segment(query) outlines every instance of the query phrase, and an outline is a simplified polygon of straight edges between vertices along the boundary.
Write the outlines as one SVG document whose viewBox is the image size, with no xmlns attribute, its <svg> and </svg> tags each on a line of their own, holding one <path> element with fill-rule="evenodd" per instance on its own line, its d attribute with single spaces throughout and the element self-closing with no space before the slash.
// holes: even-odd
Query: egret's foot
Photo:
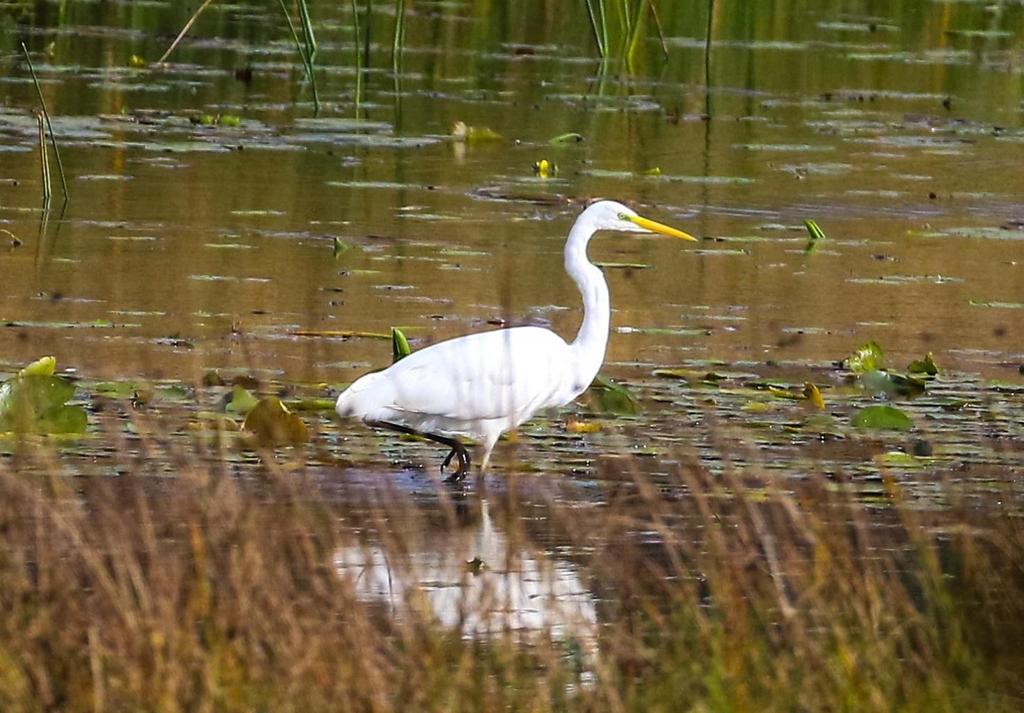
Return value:
<svg viewBox="0 0 1024 713">
<path fill-rule="evenodd" d="M 468 451 L 459 441 L 454 438 L 419 431 L 404 425 L 382 421 L 366 420 L 368 425 L 387 429 L 402 433 L 421 437 L 447 446 L 451 449 L 440 468 L 442 475 L 454 457 L 458 457 L 458 468 L 444 481 L 448 483 L 455 483 L 464 479 L 470 468 L 470 457 Z"/>
<path fill-rule="evenodd" d="M 470 457 L 468 452 L 462 445 L 457 442 L 453 442 L 452 449 L 441 464 L 440 470 L 443 475 L 453 459 L 457 457 L 458 461 L 458 466 L 456 470 L 443 481 L 447 483 L 455 483 L 464 479 L 470 468 Z"/>
</svg>

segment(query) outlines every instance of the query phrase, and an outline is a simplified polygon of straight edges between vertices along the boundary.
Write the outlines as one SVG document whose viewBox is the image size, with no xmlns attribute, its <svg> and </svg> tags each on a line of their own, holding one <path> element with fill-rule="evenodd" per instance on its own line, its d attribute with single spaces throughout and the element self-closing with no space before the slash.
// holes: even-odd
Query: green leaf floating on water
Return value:
<svg viewBox="0 0 1024 713">
<path fill-rule="evenodd" d="M 576 132 L 569 132 L 567 133 L 561 134 L 550 139 L 548 143 L 554 145 L 570 144 L 583 142 L 584 136 Z"/>
<path fill-rule="evenodd" d="M 805 247 L 804 254 L 810 254 L 815 250 L 819 242 L 825 239 L 826 235 L 814 220 L 808 219 L 803 222 L 809 234 L 809 241 Z"/>
<path fill-rule="evenodd" d="M 924 358 L 920 360 L 915 360 L 908 365 L 907 371 L 912 374 L 924 374 L 928 376 L 934 376 L 938 374 L 938 369 L 934 361 L 932 352 L 928 352 Z"/>
<path fill-rule="evenodd" d="M 640 413 L 640 408 L 638 402 L 629 390 L 623 386 L 601 376 L 597 376 L 588 391 L 593 396 L 592 400 L 597 410 L 606 413 L 622 415 L 636 415 Z"/>
<path fill-rule="evenodd" d="M 913 396 L 923 393 L 926 388 L 925 382 L 913 377 L 882 370 L 875 370 L 859 375 L 859 384 L 864 390 L 874 393 L 884 393 L 891 396 Z"/>
<path fill-rule="evenodd" d="M 305 443 L 309 440 L 308 429 L 302 420 L 285 406 L 277 397 L 266 397 L 258 402 L 247 415 L 243 425 L 243 431 L 254 436 L 257 445 L 265 447 L 280 445 L 295 445 Z"/>
<path fill-rule="evenodd" d="M 335 259 L 339 258 L 341 255 L 349 250 L 350 246 L 346 243 L 337 237 L 333 237 L 333 255 Z"/>
<path fill-rule="evenodd" d="M 884 366 L 884 356 L 881 348 L 876 342 L 870 341 L 860 347 L 844 360 L 844 366 L 852 372 L 858 374 L 879 370 Z"/>
<path fill-rule="evenodd" d="M 75 385 L 65 379 L 53 375 L 56 363 L 54 357 L 43 357 L 24 368 L 17 375 L 0 386 L 0 432 L 47 434 L 81 434 L 86 430 L 88 421 L 86 411 L 80 406 L 66 404 L 75 394 Z"/>
<path fill-rule="evenodd" d="M 393 353 L 393 364 L 412 353 L 411 348 L 407 339 L 402 331 L 395 327 L 391 327 L 391 337 Z"/>
<path fill-rule="evenodd" d="M 240 385 L 234 385 L 231 397 L 227 402 L 225 406 L 225 411 L 233 413 L 243 414 L 247 414 L 251 411 L 258 405 L 259 401 L 249 390 Z"/>
<path fill-rule="evenodd" d="M 913 423 L 909 416 L 898 408 L 886 405 L 874 405 L 859 410 L 854 416 L 852 422 L 854 427 L 862 429 L 874 430 L 907 431 L 913 429 Z"/>
</svg>

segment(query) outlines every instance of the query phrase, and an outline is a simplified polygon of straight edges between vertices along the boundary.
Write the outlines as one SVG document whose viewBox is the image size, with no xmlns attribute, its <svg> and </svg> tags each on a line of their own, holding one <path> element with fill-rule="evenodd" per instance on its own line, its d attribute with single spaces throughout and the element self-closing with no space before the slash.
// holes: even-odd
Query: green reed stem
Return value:
<svg viewBox="0 0 1024 713">
<path fill-rule="evenodd" d="M 70 196 L 59 150 L 52 124 L 45 102 L 41 88 L 26 46 L 23 41 L 21 45 L 25 58 L 27 62 L 40 103 L 42 112 L 54 151 L 56 158 L 65 202 L 70 201 Z M 49 180 L 44 187 L 48 197 L 49 194 Z M 48 178 L 49 174 L 48 163 L 47 161 L 46 175 Z"/>
<path fill-rule="evenodd" d="M 602 44 L 605 49 L 605 56 L 611 52 L 608 30 L 607 9 L 606 11 L 605 0 L 598 0 L 598 8 L 602 39 Z"/>
<path fill-rule="evenodd" d="M 396 13 L 392 52 L 392 59 L 393 69 L 396 73 L 399 71 L 401 63 L 401 54 L 404 47 L 405 25 L 404 25 L 406 5 L 404 0 L 397 0 L 395 12 Z"/>
<path fill-rule="evenodd" d="M 46 146 L 46 140 L 44 124 L 44 118 L 42 112 L 36 112 L 36 116 L 38 125 L 39 143 L 41 164 L 41 174 L 43 197 L 44 209 L 49 204 L 51 197 L 51 179 Z"/>
<path fill-rule="evenodd" d="M 708 13 L 706 29 L 706 34 L 704 55 L 705 73 L 705 83 L 706 93 L 710 89 L 710 54 L 712 38 L 714 11 L 714 4 L 715 0 L 708 0 Z"/>
<path fill-rule="evenodd" d="M 626 35 L 623 47 L 623 54 L 627 68 L 630 72 L 634 71 L 635 57 L 642 40 L 642 35 L 644 11 L 650 3 L 650 0 L 640 0 L 635 12 L 631 17 L 627 17 L 628 34 Z M 627 13 L 630 9 L 627 3 L 624 8 Z"/>
<path fill-rule="evenodd" d="M 669 59 L 669 53 L 666 40 L 663 29 L 657 9 L 656 4 L 654 0 L 650 0 L 649 7 L 658 36 L 663 55 L 666 60 Z"/>
<path fill-rule="evenodd" d="M 358 119 L 362 96 L 362 75 L 363 53 L 360 47 L 360 29 L 359 14 L 356 0 L 349 0 L 353 18 L 354 38 L 354 48 L 356 71 L 356 82 L 355 101 L 356 117 Z"/>
<path fill-rule="evenodd" d="M 316 46 L 308 11 L 305 0 L 299 0 L 300 16 L 305 42 L 300 39 L 284 0 L 278 0 L 286 20 L 294 42 L 302 60 L 307 77 L 310 82 L 313 95 L 314 113 L 319 113 L 320 105 L 313 62 L 316 52 Z"/>
<path fill-rule="evenodd" d="M 318 52 L 318 46 L 315 38 L 307 1 L 305 0 L 298 0 L 300 19 L 307 51 L 308 62 L 312 65 L 315 61 L 316 56 Z"/>
<path fill-rule="evenodd" d="M 599 29 L 598 20 L 594 9 L 592 0 L 585 0 L 588 16 L 600 56 L 603 58 L 606 56 L 606 49 Z M 598 0 L 599 3 L 604 0 Z"/>
</svg>

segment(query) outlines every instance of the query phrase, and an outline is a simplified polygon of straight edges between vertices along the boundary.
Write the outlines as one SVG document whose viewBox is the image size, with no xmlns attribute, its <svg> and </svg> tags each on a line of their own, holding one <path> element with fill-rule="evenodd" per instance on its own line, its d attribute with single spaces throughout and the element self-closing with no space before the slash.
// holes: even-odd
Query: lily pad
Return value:
<svg viewBox="0 0 1024 713">
<path fill-rule="evenodd" d="M 279 445 L 295 445 L 309 442 L 309 432 L 303 421 L 275 396 L 262 398 L 249 412 L 243 424 L 243 431 L 253 435 L 257 445 L 265 447 Z"/>
<path fill-rule="evenodd" d="M 247 414 L 253 410 L 259 403 L 259 400 L 247 389 L 240 385 L 235 384 L 232 390 L 231 396 L 225 405 L 225 411 L 230 413 Z"/>
<path fill-rule="evenodd" d="M 82 434 L 87 428 L 87 415 L 82 407 L 66 404 L 74 395 L 76 388 L 70 381 L 53 375 L 55 364 L 54 357 L 45 357 L 29 365 L 16 376 L 0 386 L 0 431 L 7 432 L 49 434 Z"/>
<path fill-rule="evenodd" d="M 859 384 L 864 390 L 873 393 L 884 393 L 890 396 L 913 396 L 923 393 L 926 388 L 925 382 L 913 377 L 883 370 L 874 370 L 860 375 Z"/>
<path fill-rule="evenodd" d="M 860 347 L 844 360 L 844 366 L 852 372 L 857 374 L 864 373 L 881 369 L 884 364 L 884 356 L 881 348 L 876 342 L 870 341 Z"/>
<path fill-rule="evenodd" d="M 630 391 L 625 387 L 599 375 L 590 386 L 589 392 L 593 397 L 593 401 L 597 410 L 606 413 L 624 415 L 637 415 L 641 410 L 637 401 Z"/>
<path fill-rule="evenodd" d="M 913 422 L 907 414 L 900 409 L 887 405 L 874 405 L 859 410 L 852 419 L 853 426 L 860 429 L 898 431 L 910 431 L 913 427 Z"/>
<path fill-rule="evenodd" d="M 924 374 L 928 376 L 934 376 L 938 374 L 938 369 L 934 361 L 932 352 L 928 352 L 923 359 L 914 361 L 909 364 L 907 371 L 912 374 Z"/>
</svg>

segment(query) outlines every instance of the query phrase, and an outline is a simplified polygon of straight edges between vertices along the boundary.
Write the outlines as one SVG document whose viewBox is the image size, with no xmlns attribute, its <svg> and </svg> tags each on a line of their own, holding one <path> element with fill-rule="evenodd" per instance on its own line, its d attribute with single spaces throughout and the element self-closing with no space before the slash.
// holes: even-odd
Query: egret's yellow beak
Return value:
<svg viewBox="0 0 1024 713">
<path fill-rule="evenodd" d="M 686 240 L 697 241 L 697 238 L 677 229 L 640 216 L 623 216 L 631 222 L 649 231 Z"/>
</svg>

